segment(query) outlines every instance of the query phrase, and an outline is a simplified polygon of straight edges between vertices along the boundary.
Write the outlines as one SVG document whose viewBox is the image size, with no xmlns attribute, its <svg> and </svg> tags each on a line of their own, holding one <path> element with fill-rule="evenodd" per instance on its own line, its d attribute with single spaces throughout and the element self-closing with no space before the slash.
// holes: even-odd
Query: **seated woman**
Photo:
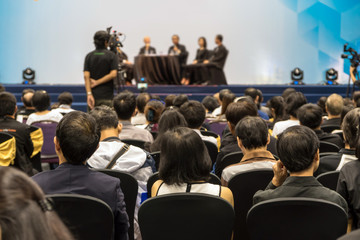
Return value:
<svg viewBox="0 0 360 240">
<path fill-rule="evenodd" d="M 32 100 L 32 104 L 35 108 L 36 112 L 29 115 L 26 124 L 30 125 L 35 122 L 42 121 L 51 121 L 58 122 L 62 119 L 63 115 L 57 111 L 53 111 L 53 110 L 49 111 L 50 103 L 50 97 L 48 93 L 44 90 L 39 90 L 34 93 Z"/>
<path fill-rule="evenodd" d="M 157 132 L 158 130 L 158 124 L 161 114 L 164 109 L 165 108 L 163 103 L 161 101 L 155 100 L 151 100 L 146 104 L 144 112 L 147 122 L 145 129 L 151 132 Z"/>
<path fill-rule="evenodd" d="M 206 182 L 210 179 L 210 172 L 212 165 L 209 155 L 203 142 L 199 135 L 191 129 L 184 127 L 179 127 L 165 132 L 161 145 L 161 149 L 159 173 L 160 180 L 154 183 L 151 193 L 151 196 L 155 196 L 174 193 L 183 193 L 187 192 L 198 193 L 202 193 L 221 197 L 233 205 L 233 197 L 232 192 L 228 188 Z"/>
</svg>

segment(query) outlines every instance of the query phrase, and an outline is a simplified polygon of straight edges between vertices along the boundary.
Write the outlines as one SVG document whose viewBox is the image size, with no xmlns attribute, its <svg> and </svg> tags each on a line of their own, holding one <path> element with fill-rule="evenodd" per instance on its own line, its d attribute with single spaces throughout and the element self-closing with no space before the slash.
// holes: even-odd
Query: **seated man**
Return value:
<svg viewBox="0 0 360 240">
<path fill-rule="evenodd" d="M 58 101 L 59 107 L 55 109 L 54 110 L 64 115 L 70 112 L 75 110 L 71 108 L 71 106 L 73 101 L 73 97 L 71 93 L 69 92 L 62 92 L 58 97 Z"/>
<path fill-rule="evenodd" d="M 134 94 L 130 92 L 122 92 L 116 96 L 113 100 L 113 105 L 116 112 L 119 120 L 123 126 L 121 133 L 119 135 L 119 139 L 130 139 L 139 140 L 152 143 L 154 141 L 153 137 L 150 132 L 144 129 L 138 128 L 131 124 L 131 119 L 135 113 L 136 105 L 136 99 Z"/>
<path fill-rule="evenodd" d="M 269 115 L 265 112 L 261 110 L 262 106 L 261 107 L 261 103 L 263 100 L 262 92 L 258 89 L 252 88 L 246 88 L 244 94 L 245 96 L 249 96 L 252 98 L 258 109 L 258 112 L 259 116 L 265 120 L 269 120 Z M 269 109 L 264 107 L 263 106 L 263 110 L 269 111 Z"/>
<path fill-rule="evenodd" d="M 35 112 L 35 109 L 32 104 L 32 98 L 34 94 L 35 91 L 32 89 L 24 89 L 22 93 L 21 101 L 23 102 L 23 107 L 20 107 L 16 115 L 16 120 L 22 123 L 25 123 L 29 115 Z"/>
<path fill-rule="evenodd" d="M 45 171 L 34 176 L 33 180 L 41 187 L 45 194 L 69 193 L 85 195 L 91 196 L 102 200 L 109 205 L 113 212 L 114 216 L 115 235 L 114 239 L 128 239 L 128 229 L 129 223 L 124 200 L 124 196 L 120 187 L 120 180 L 102 173 L 90 170 L 85 164 L 87 159 L 95 152 L 98 146 L 99 142 L 100 131 L 97 127 L 95 119 L 87 114 L 79 111 L 75 111 L 65 115 L 58 125 L 56 131 L 56 136 L 54 140 L 56 152 L 59 158 L 59 166 L 55 170 Z"/>
<path fill-rule="evenodd" d="M 15 96 L 8 92 L 0 92 L 0 132 L 4 132 L 9 134 L 15 137 L 16 141 L 16 156 L 14 160 L 14 166 L 31 176 L 33 175 L 33 168 L 31 163 L 30 158 L 33 152 L 33 144 L 30 135 L 31 131 L 29 126 L 25 124 L 19 122 L 15 120 L 15 114 L 17 110 L 16 101 Z"/>
<path fill-rule="evenodd" d="M 169 47 L 168 52 L 168 54 L 174 56 L 178 56 L 179 58 L 179 62 L 181 66 L 186 64 L 186 62 L 188 54 L 185 46 L 180 44 L 179 42 L 180 38 L 179 35 L 175 34 L 172 37 L 172 39 L 173 45 Z"/>
<path fill-rule="evenodd" d="M 143 55 L 156 54 L 156 49 L 150 45 L 151 41 L 149 36 L 145 36 L 147 37 L 144 37 L 144 42 L 145 46 L 140 49 L 139 54 L 139 55 Z"/>
<path fill-rule="evenodd" d="M 340 95 L 336 94 L 331 94 L 327 99 L 325 107 L 328 114 L 328 119 L 323 122 L 321 126 L 321 127 L 328 126 L 338 126 L 339 130 L 340 129 L 341 121 L 341 113 L 344 106 L 343 99 Z"/>
<path fill-rule="evenodd" d="M 240 162 L 236 164 L 231 165 L 227 167 L 223 170 L 222 175 L 221 181 L 223 186 L 227 186 L 231 178 L 237 174 L 244 171 L 261 168 L 267 168 L 272 169 L 272 167 L 276 162 L 276 161 L 272 154 L 267 150 L 267 146 L 270 141 L 270 136 L 267 125 L 265 121 L 259 117 L 253 117 L 247 116 L 240 121 L 236 126 L 235 130 L 237 138 L 238 145 L 244 155 Z"/>
<path fill-rule="evenodd" d="M 319 141 L 315 133 L 310 129 L 304 126 L 294 126 L 289 128 L 288 128 L 279 136 L 277 146 L 280 159 L 273 167 L 274 177 L 265 190 L 260 190 L 256 192 L 253 198 L 253 203 L 255 204 L 267 200 L 286 197 L 300 197 L 321 199 L 329 201 L 339 205 L 341 207 L 347 212 L 348 208 L 346 201 L 338 193 L 323 186 L 313 177 L 313 174 L 316 170 L 319 164 Z M 288 171 L 290 172 L 290 176 L 288 176 Z"/>
<path fill-rule="evenodd" d="M 213 55 L 211 56 L 209 60 L 205 60 L 204 63 L 205 64 L 213 65 L 220 69 L 223 69 L 226 59 L 228 52 L 228 51 L 223 44 L 223 37 L 221 34 L 217 34 L 215 38 L 215 42 L 217 46 L 213 51 Z"/>
<path fill-rule="evenodd" d="M 344 147 L 343 146 L 343 142 L 340 136 L 335 134 L 327 133 L 321 130 L 320 125 L 321 127 L 322 119 L 322 110 L 318 105 L 312 104 L 306 104 L 299 108 L 297 115 L 301 125 L 308 127 L 313 130 L 316 134 L 320 142 L 321 141 L 332 143 L 336 145 L 340 148 Z"/>
<path fill-rule="evenodd" d="M 147 121 L 144 113 L 145 107 L 151 98 L 151 95 L 148 93 L 140 93 L 136 98 L 136 105 L 137 113 L 133 118 L 132 116 L 131 123 L 134 125 L 145 125 Z"/>
</svg>

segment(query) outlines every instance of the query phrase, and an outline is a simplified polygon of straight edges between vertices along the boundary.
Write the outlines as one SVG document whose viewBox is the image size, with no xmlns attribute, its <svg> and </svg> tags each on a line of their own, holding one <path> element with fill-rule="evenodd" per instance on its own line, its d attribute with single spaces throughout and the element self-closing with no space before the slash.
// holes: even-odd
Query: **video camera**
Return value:
<svg viewBox="0 0 360 240">
<path fill-rule="evenodd" d="M 116 53 L 117 52 L 116 48 L 124 47 L 123 46 L 122 41 L 120 41 L 120 36 L 122 36 L 125 34 L 116 31 L 115 29 L 111 34 L 111 30 L 112 26 L 110 28 L 109 26 L 106 30 L 110 36 L 109 43 L 110 50 Z"/>
<path fill-rule="evenodd" d="M 349 59 L 352 67 L 358 67 L 360 63 L 360 57 L 356 50 L 350 47 L 348 47 L 348 43 L 347 42 L 344 46 L 344 54 L 341 55 L 341 58 L 345 59 Z M 350 54 L 345 54 L 345 53 L 349 53 Z"/>
</svg>

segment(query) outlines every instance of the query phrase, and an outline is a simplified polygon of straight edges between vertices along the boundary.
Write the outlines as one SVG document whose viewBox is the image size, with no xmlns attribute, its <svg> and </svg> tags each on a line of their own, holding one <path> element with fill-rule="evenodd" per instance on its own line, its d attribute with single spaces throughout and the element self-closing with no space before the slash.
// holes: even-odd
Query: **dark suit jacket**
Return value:
<svg viewBox="0 0 360 240">
<path fill-rule="evenodd" d="M 156 54 L 156 49 L 155 48 L 150 46 L 148 52 L 148 54 Z M 139 55 L 144 55 L 146 50 L 146 47 L 145 46 L 141 48 L 139 52 Z"/>
<path fill-rule="evenodd" d="M 178 54 L 179 58 L 179 61 L 181 65 L 187 64 L 186 63 L 186 59 L 188 54 L 186 50 L 186 47 L 184 45 L 178 44 L 177 48 L 181 51 L 179 55 Z M 168 51 L 168 54 L 171 54 L 173 50 L 174 46 L 174 45 L 170 47 Z"/>
<path fill-rule="evenodd" d="M 128 239 L 128 229 L 129 223 L 124 200 L 124 196 L 120 187 L 120 180 L 102 173 L 90 170 L 86 165 L 73 165 L 68 163 L 64 163 L 54 170 L 42 172 L 34 176 L 33 175 L 33 180 L 38 183 L 38 184 L 46 194 L 71 193 L 91 196 L 102 200 L 108 204 L 112 210 L 114 215 L 115 233 L 115 239 L 124 240 Z"/>
<path fill-rule="evenodd" d="M 223 69 L 228 54 L 228 50 L 222 44 L 214 49 L 213 54 L 209 61 L 217 67 L 221 69 Z"/>
<path fill-rule="evenodd" d="M 344 147 L 344 145 L 343 141 L 339 135 L 335 134 L 327 133 L 321 130 L 314 130 L 316 134 L 318 137 L 319 141 L 322 141 L 332 143 L 336 145 L 340 148 Z"/>
<path fill-rule="evenodd" d="M 321 127 L 326 126 L 331 126 L 335 125 L 339 126 L 339 128 L 340 130 L 341 120 L 340 118 L 332 118 L 334 119 L 324 120 L 323 122 L 321 126 Z"/>
</svg>

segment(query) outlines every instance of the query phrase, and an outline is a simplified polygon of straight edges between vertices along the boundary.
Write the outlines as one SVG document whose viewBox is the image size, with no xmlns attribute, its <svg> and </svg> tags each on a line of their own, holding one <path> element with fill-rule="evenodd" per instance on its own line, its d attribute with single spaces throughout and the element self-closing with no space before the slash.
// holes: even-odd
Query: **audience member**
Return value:
<svg viewBox="0 0 360 240">
<path fill-rule="evenodd" d="M 231 93 L 231 90 L 227 89 L 224 89 L 220 90 L 218 95 L 218 99 L 220 106 L 213 110 L 215 111 L 212 112 L 212 116 L 215 117 L 221 114 L 222 110 L 222 101 L 225 94 L 230 93 Z M 214 97 L 217 98 L 217 94 L 214 94 Z"/>
<path fill-rule="evenodd" d="M 162 102 L 157 100 L 150 100 L 146 105 L 145 109 L 146 125 L 145 129 L 151 132 L 157 132 L 158 130 L 158 122 L 162 113 L 164 109 L 164 106 Z"/>
<path fill-rule="evenodd" d="M 261 103 L 263 100 L 262 92 L 258 89 L 252 88 L 246 88 L 244 94 L 246 96 L 250 96 L 253 100 L 257 107 L 259 116 L 265 120 L 269 120 L 269 116 L 266 112 L 262 111 L 261 110 Z M 270 109 L 266 109 L 267 112 Z M 263 109 L 264 111 L 264 108 Z"/>
<path fill-rule="evenodd" d="M 217 99 L 215 97 L 211 96 L 207 96 L 202 100 L 201 104 L 202 103 L 206 110 L 206 115 L 207 117 L 211 117 L 213 111 L 220 106 Z"/>
<path fill-rule="evenodd" d="M 64 117 L 59 123 L 56 130 L 55 145 L 55 149 L 58 156 L 60 165 L 55 170 L 47 171 L 37 174 L 33 178 L 39 185 L 46 194 L 67 193 L 71 193 L 91 196 L 102 200 L 108 204 L 114 213 L 115 239 L 128 239 L 128 226 L 129 226 L 123 194 L 120 187 L 120 180 L 102 173 L 90 170 L 85 164 L 87 159 L 91 157 L 98 147 L 100 136 L 100 130 L 97 126 L 94 118 L 86 113 L 75 111 L 67 114 Z"/>
<path fill-rule="evenodd" d="M 321 126 L 321 127 L 330 126 L 338 126 L 339 130 L 340 129 L 341 122 L 340 124 L 341 118 L 340 120 L 342 110 L 344 106 L 343 99 L 340 95 L 336 94 L 332 94 L 327 98 L 326 105 L 326 111 L 328 114 L 328 119 L 324 121 L 323 122 Z"/>
<path fill-rule="evenodd" d="M 274 177 L 265 190 L 260 190 L 254 195 L 253 200 L 254 204 L 267 200 L 286 197 L 302 197 L 326 200 L 337 204 L 347 212 L 348 208 L 346 201 L 338 193 L 323 186 L 313 177 L 313 174 L 316 170 L 319 164 L 319 141 L 315 133 L 310 129 L 304 126 L 294 126 L 286 129 L 279 137 L 277 146 L 280 159 L 273 167 Z M 290 176 L 287 175 L 289 170 Z"/>
<path fill-rule="evenodd" d="M 222 106 L 220 115 L 217 118 L 217 119 L 222 120 L 226 120 L 225 113 L 227 108 L 229 104 L 233 103 L 236 97 L 235 94 L 234 94 L 230 92 L 231 93 L 225 93 L 222 99 Z"/>
<path fill-rule="evenodd" d="M 267 146 L 270 141 L 270 136 L 268 130 L 267 124 L 263 119 L 259 117 L 255 117 L 247 116 L 241 120 L 236 126 L 235 130 L 237 138 L 238 145 L 244 155 L 240 162 L 236 164 L 231 165 L 227 167 L 223 170 L 221 179 L 223 187 L 227 185 L 230 179 L 237 174 L 244 171 L 261 168 L 267 168 L 272 169 L 272 167 L 276 162 L 276 161 L 272 154 L 267 150 Z"/>
<path fill-rule="evenodd" d="M 35 112 L 35 109 L 32 104 L 32 98 L 34 94 L 35 91 L 32 89 L 24 89 L 22 93 L 21 101 L 23 102 L 23 107 L 20 107 L 17 112 L 16 117 L 17 121 L 21 122 L 22 124 L 25 120 L 25 123 L 29 115 Z"/>
<path fill-rule="evenodd" d="M 325 116 L 327 115 L 326 108 L 326 104 L 327 98 L 326 96 L 322 96 L 322 98 L 321 96 L 317 102 L 317 105 L 322 109 L 323 113 L 322 115 Z"/>
<path fill-rule="evenodd" d="M 58 108 L 54 109 L 54 111 L 56 111 L 64 115 L 72 111 L 74 111 L 75 110 L 71 108 L 73 100 L 73 95 L 69 92 L 62 92 L 58 97 L 58 104 L 59 104 Z"/>
<path fill-rule="evenodd" d="M 176 99 L 176 95 L 172 94 L 168 95 L 167 95 L 164 100 L 165 104 L 165 108 L 166 107 L 174 106 L 173 102 L 174 102 L 175 97 Z"/>
<path fill-rule="evenodd" d="M 272 129 L 275 123 L 281 121 L 287 120 L 288 118 L 285 111 L 285 103 L 284 99 L 280 96 L 275 96 L 270 99 L 268 103 L 269 103 L 269 106 L 271 113 L 272 118 L 270 119 L 269 126 Z"/>
<path fill-rule="evenodd" d="M 145 125 L 146 123 L 146 118 L 144 112 L 146 104 L 148 103 L 151 98 L 151 95 L 148 93 L 140 93 L 136 98 L 136 106 L 137 112 L 135 116 L 133 118 L 132 116 L 131 123 L 134 125 Z"/>
<path fill-rule="evenodd" d="M 353 94 L 353 103 L 355 107 L 360 107 L 360 91 L 355 91 Z"/>
<path fill-rule="evenodd" d="M 176 96 L 173 101 L 173 106 L 180 108 L 183 104 L 189 101 L 188 96 L 184 94 L 179 94 L 181 95 Z"/>
<path fill-rule="evenodd" d="M 190 129 L 185 127 L 179 127 L 165 132 L 161 146 L 161 150 L 159 174 L 160 180 L 154 183 L 151 196 L 157 196 L 166 194 L 188 192 L 203 193 L 222 197 L 223 198 L 233 205 L 233 197 L 232 193 L 228 188 L 206 182 L 208 181 L 210 177 L 211 161 L 205 146 L 199 135 Z"/>
<path fill-rule="evenodd" d="M 286 99 L 290 94 L 297 92 L 294 88 L 286 88 L 283 92 L 281 96 L 284 98 L 282 99 Z"/>
</svg>

